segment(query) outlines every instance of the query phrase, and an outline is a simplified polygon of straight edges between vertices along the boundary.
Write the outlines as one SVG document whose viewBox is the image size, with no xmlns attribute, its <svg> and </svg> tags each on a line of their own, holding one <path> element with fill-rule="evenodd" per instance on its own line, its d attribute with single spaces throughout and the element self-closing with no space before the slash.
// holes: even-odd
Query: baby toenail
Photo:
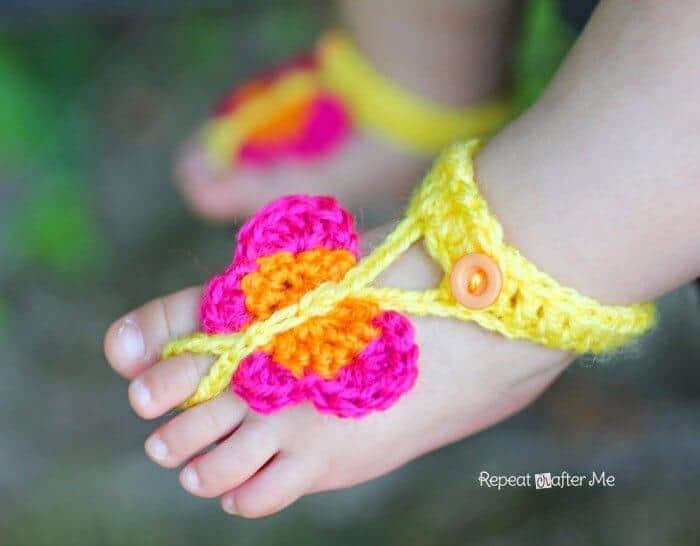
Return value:
<svg viewBox="0 0 700 546">
<path fill-rule="evenodd" d="M 224 497 L 221 502 L 222 508 L 225 512 L 233 515 L 237 515 L 236 511 L 235 510 L 235 504 L 232 497 Z"/>
<path fill-rule="evenodd" d="M 145 344 L 143 336 L 140 329 L 134 320 L 130 318 L 125 318 L 118 328 L 117 335 L 119 345 L 119 349 L 124 359 L 133 362 L 139 360 L 145 356 Z"/>
<path fill-rule="evenodd" d="M 197 473 L 194 469 L 190 467 L 186 467 L 183 471 L 181 477 L 182 483 L 185 488 L 189 490 L 197 490 L 200 484 L 199 477 Z"/>
<path fill-rule="evenodd" d="M 151 394 L 149 390 L 142 381 L 138 380 L 134 380 L 129 387 L 130 395 L 131 400 L 139 407 L 144 408 L 148 406 L 151 402 Z"/>
<path fill-rule="evenodd" d="M 167 458 L 168 454 L 168 449 L 166 443 L 158 436 L 154 435 L 147 439 L 145 445 L 145 449 L 148 454 L 154 459 L 159 460 L 163 460 Z"/>
</svg>

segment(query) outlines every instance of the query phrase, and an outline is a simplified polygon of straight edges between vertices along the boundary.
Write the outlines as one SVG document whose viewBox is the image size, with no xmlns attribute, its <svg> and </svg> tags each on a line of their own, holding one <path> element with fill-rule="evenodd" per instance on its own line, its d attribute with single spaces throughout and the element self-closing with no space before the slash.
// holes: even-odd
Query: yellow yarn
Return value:
<svg viewBox="0 0 700 546">
<path fill-rule="evenodd" d="M 449 143 L 461 138 L 484 136 L 495 131 L 513 115 L 514 104 L 512 99 L 501 97 L 462 109 L 441 107 L 404 90 L 377 72 L 356 48 L 351 40 L 342 31 L 334 31 L 326 35 L 320 42 L 319 51 L 321 61 L 320 78 L 325 87 L 342 97 L 351 110 L 354 118 L 360 125 L 408 148 L 422 153 L 436 153 Z"/>
<path fill-rule="evenodd" d="M 207 376 L 203 378 L 196 392 L 183 406 L 188 407 L 215 397 L 227 387 L 240 361 L 278 334 L 296 326 L 313 317 L 327 314 L 341 301 L 349 296 L 374 300 L 380 307 L 420 315 L 431 315 L 472 321 L 512 339 L 526 339 L 552 348 L 579 353 L 601 353 L 620 346 L 649 329 L 655 323 L 655 306 L 650 303 L 627 306 L 606 306 L 558 284 L 554 279 L 539 270 L 504 240 L 502 228 L 490 211 L 476 184 L 472 159 L 479 148 L 479 141 L 472 140 L 451 145 L 441 155 L 416 192 L 403 219 L 385 241 L 346 274 L 339 283 L 327 282 L 307 293 L 296 303 L 278 310 L 266 320 L 251 324 L 246 330 L 233 334 L 208 336 L 200 333 L 171 342 L 163 350 L 163 359 L 186 352 L 215 355 L 217 359 Z M 487 254 L 499 265 L 503 279 L 501 292 L 493 304 L 482 310 L 467 309 L 456 302 L 450 290 L 449 275 L 456 261 L 465 254 L 475 252 Z M 421 291 L 371 287 L 370 283 L 421 236 L 428 252 L 441 266 L 446 275 L 437 288 Z"/>
<path fill-rule="evenodd" d="M 295 68 L 271 84 L 268 90 L 249 100 L 225 116 L 213 118 L 203 129 L 203 134 L 214 163 L 224 167 L 230 166 L 240 148 L 252 132 L 286 107 L 322 92 L 330 92 L 340 97 L 348 108 L 353 119 L 359 126 L 415 151 L 434 154 L 449 143 L 459 138 L 483 136 L 493 132 L 505 123 L 513 113 L 514 105 L 511 99 L 497 98 L 463 109 L 440 107 L 402 89 L 376 72 L 343 32 L 333 31 L 323 36 L 318 45 L 319 66 L 314 69 Z"/>
<path fill-rule="evenodd" d="M 243 104 L 231 114 L 220 118 L 215 118 L 205 126 L 203 133 L 214 162 L 223 166 L 228 165 L 234 154 L 246 140 L 248 136 L 269 119 L 276 112 L 303 99 L 311 98 L 318 88 L 318 82 L 316 78 L 304 71 L 294 71 L 271 86 L 267 92 L 249 100 Z"/>
</svg>

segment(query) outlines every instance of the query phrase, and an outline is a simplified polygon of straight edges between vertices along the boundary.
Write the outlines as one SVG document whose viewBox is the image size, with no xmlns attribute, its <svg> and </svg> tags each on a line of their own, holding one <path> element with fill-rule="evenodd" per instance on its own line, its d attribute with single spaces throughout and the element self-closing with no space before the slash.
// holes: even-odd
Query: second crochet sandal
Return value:
<svg viewBox="0 0 700 546">
<path fill-rule="evenodd" d="M 240 231 L 232 265 L 206 285 L 201 304 L 201 332 L 172 342 L 163 351 L 164 359 L 185 352 L 214 355 L 217 359 L 185 407 L 211 399 L 230 386 L 257 412 L 268 413 L 297 402 L 310 401 L 318 410 L 344 417 L 360 417 L 371 411 L 388 408 L 415 383 L 419 353 L 411 323 L 403 313 L 438 316 L 470 321 L 513 339 L 524 339 L 557 349 L 579 353 L 602 353 L 616 348 L 647 331 L 655 322 L 655 305 L 648 303 L 629 306 L 605 306 L 562 285 L 532 264 L 503 239 L 502 229 L 477 188 L 472 161 L 480 144 L 474 140 L 452 145 L 441 155 L 414 196 L 404 218 L 382 244 L 360 261 L 352 217 L 332 197 L 286 196 L 262 208 Z M 422 292 L 371 286 L 372 281 L 421 236 L 428 252 L 446 272 L 439 286 Z"/>
<path fill-rule="evenodd" d="M 342 32 L 334 31 L 323 37 L 312 54 L 299 59 L 272 73 L 253 80 L 239 87 L 224 99 L 202 131 L 205 146 L 213 163 L 224 168 L 231 168 L 238 162 L 257 165 L 291 159 L 314 159 L 323 157 L 340 147 L 347 137 L 355 129 L 371 131 L 401 146 L 418 152 L 435 154 L 443 147 L 456 139 L 490 134 L 504 124 L 513 112 L 513 100 L 499 98 L 464 109 L 444 108 L 430 103 L 400 88 L 376 72 Z"/>
</svg>

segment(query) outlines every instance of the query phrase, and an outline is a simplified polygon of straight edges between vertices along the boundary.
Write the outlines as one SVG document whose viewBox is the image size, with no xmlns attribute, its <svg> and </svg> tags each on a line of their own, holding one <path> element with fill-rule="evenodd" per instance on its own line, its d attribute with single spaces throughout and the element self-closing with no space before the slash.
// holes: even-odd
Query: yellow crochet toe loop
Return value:
<svg viewBox="0 0 700 546">
<path fill-rule="evenodd" d="M 480 145 L 477 140 L 453 144 L 443 152 L 414 195 L 404 218 L 386 240 L 336 282 L 326 282 L 305 294 L 298 302 L 279 309 L 265 320 L 253 323 L 245 330 L 236 334 L 207 336 L 200 333 L 169 343 L 162 352 L 165 358 L 187 351 L 217 356 L 217 360 L 185 407 L 213 398 L 226 388 L 240 361 L 255 350 L 265 345 L 277 334 L 295 327 L 313 317 L 325 315 L 345 298 L 352 297 L 374 301 L 382 308 L 418 315 L 430 315 L 474 322 L 511 339 L 524 339 L 555 349 L 579 353 L 601 353 L 621 346 L 651 328 L 655 321 L 655 306 L 649 303 L 626 306 L 605 306 L 561 284 L 541 271 L 504 240 L 502 227 L 491 212 L 475 181 L 473 158 Z M 438 287 L 423 291 L 408 291 L 395 288 L 369 286 L 374 279 L 421 237 L 428 252 L 442 267 L 445 275 Z M 483 301 L 472 301 L 485 296 Z"/>
</svg>

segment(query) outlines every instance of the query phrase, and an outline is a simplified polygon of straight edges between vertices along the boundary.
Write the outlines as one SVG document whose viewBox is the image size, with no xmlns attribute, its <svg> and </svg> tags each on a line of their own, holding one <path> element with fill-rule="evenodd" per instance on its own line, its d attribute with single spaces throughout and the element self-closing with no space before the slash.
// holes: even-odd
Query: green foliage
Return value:
<svg viewBox="0 0 700 546">
<path fill-rule="evenodd" d="M 516 90 L 519 106 L 524 108 L 533 103 L 543 91 L 556 71 L 561 61 L 571 46 L 575 37 L 574 33 L 562 19 L 557 2 L 553 0 L 530 0 L 523 14 L 521 40 L 516 50 L 514 64 Z"/>
<path fill-rule="evenodd" d="M 10 228 L 12 232 L 13 252 L 22 259 L 70 275 L 94 271 L 95 261 L 101 254 L 99 226 L 89 211 L 89 187 L 81 181 L 88 179 L 87 168 L 83 158 L 88 157 L 91 144 L 87 82 L 104 52 L 108 43 L 94 26 L 71 24 L 49 26 L 38 31 L 18 34 L 7 31 L 0 35 L 0 164 L 14 171 L 29 172 L 33 178 L 24 205 L 20 207 Z"/>
<path fill-rule="evenodd" d="M 236 59 L 227 58 L 221 54 L 230 50 L 231 38 L 234 31 L 229 20 L 222 21 L 212 17 L 196 13 L 187 16 L 184 20 L 174 25 L 172 36 L 173 46 L 177 52 L 178 61 L 186 67 L 192 78 L 196 78 L 204 74 L 214 74 L 227 67 L 236 65 Z"/>
<path fill-rule="evenodd" d="M 320 29 L 318 9 L 304 9 L 304 4 L 289 3 L 275 1 L 254 8 L 241 6 L 240 18 L 223 21 L 205 13 L 188 13 L 184 19 L 187 23 L 179 23 L 174 26 L 173 39 L 173 47 L 178 51 L 179 61 L 186 65 L 188 71 L 195 77 L 202 74 L 215 74 L 225 69 L 235 74 L 239 70 L 245 70 L 250 60 L 252 50 L 264 60 L 273 63 L 288 57 L 291 51 L 299 50 L 312 45 L 310 41 L 317 36 Z M 230 52 L 232 37 L 242 32 L 251 40 L 251 47 L 232 57 L 223 53 Z"/>
<path fill-rule="evenodd" d="M 52 268 L 61 274 L 70 275 L 82 275 L 95 272 L 103 261 L 105 247 L 88 199 L 88 193 L 78 180 L 80 175 L 69 171 L 57 171 L 37 184 L 25 207 L 20 212 L 16 221 L 16 234 L 14 238 L 18 253 L 33 263 Z"/>
<path fill-rule="evenodd" d="M 281 4 L 270 7 L 262 12 L 257 22 L 255 35 L 259 37 L 258 47 L 264 56 L 276 59 L 287 57 L 290 51 L 298 50 L 314 45 L 308 39 L 317 37 L 319 30 L 318 9 L 303 9 L 300 5 L 286 4 Z"/>
<path fill-rule="evenodd" d="M 43 97 L 44 93 L 41 84 L 32 77 L 31 70 L 21 57 L 9 48 L 0 44 L 0 115 L 0 161 L 5 164 L 28 160 L 37 154 L 45 154 L 51 134 L 47 134 L 47 129 L 51 127 L 51 117 Z"/>
</svg>

